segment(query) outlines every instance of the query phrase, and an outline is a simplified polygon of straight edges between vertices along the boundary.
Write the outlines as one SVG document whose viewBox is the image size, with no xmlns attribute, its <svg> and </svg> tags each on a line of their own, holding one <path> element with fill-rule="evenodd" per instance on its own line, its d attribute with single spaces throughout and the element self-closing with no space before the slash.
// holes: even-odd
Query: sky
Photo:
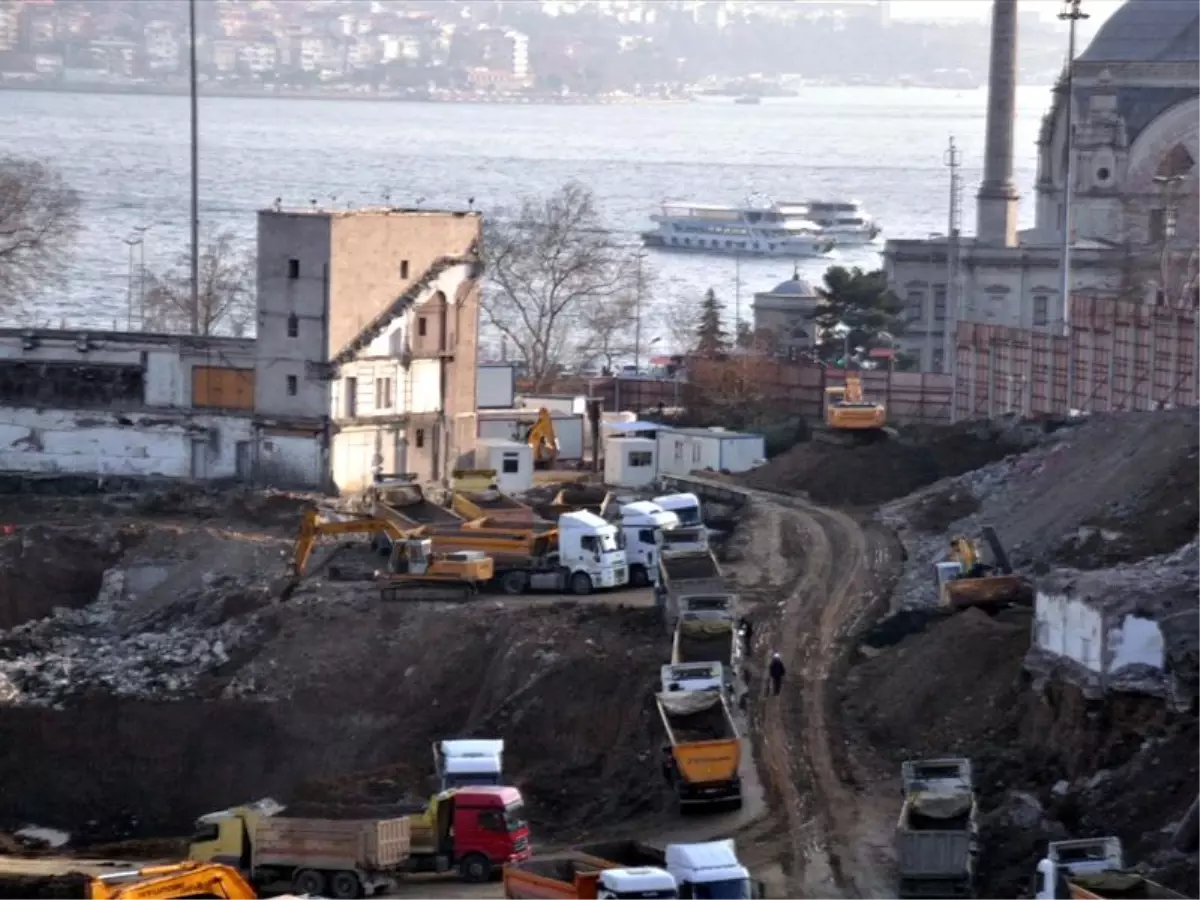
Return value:
<svg viewBox="0 0 1200 900">
<path fill-rule="evenodd" d="M 991 0 L 890 0 L 891 18 L 906 20 L 971 19 L 985 20 L 990 16 Z M 1091 34 L 1122 5 L 1122 0 L 1082 0 L 1081 10 L 1091 18 L 1080 24 L 1080 31 L 1084 34 Z M 1044 19 L 1053 19 L 1063 8 L 1063 0 L 1019 0 L 1019 10 L 1037 11 Z M 1142 0 L 1149 3 L 1154 0 Z"/>
</svg>

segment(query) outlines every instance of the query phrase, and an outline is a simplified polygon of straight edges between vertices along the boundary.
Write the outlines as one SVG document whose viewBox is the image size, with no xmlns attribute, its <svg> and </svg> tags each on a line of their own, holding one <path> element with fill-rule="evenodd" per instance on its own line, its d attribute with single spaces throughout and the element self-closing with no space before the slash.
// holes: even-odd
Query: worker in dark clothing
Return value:
<svg viewBox="0 0 1200 900">
<path fill-rule="evenodd" d="M 752 648 L 752 622 L 747 618 L 742 618 L 740 624 L 740 633 L 743 641 L 744 651 L 745 655 L 750 656 Z"/>
<path fill-rule="evenodd" d="M 777 695 L 780 693 L 782 680 L 786 673 L 786 670 L 781 658 L 780 654 L 777 652 L 773 654 L 768 670 L 772 688 L 772 695 Z"/>
</svg>

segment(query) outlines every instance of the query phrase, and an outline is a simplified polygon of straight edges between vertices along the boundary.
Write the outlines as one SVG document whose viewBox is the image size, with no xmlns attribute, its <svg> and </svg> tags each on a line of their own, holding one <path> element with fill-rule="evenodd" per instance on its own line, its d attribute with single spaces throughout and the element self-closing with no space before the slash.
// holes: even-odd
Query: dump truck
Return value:
<svg viewBox="0 0 1200 900">
<path fill-rule="evenodd" d="M 659 555 L 659 576 L 656 588 L 656 601 L 663 611 L 668 633 L 673 634 L 680 616 L 686 611 L 717 611 L 736 617 L 737 595 L 721 572 L 720 565 L 710 550 L 671 551 L 664 548 Z"/>
<path fill-rule="evenodd" d="M 508 898 L 528 898 L 532 900 L 594 900 L 600 898 L 679 898 L 674 878 L 665 869 L 649 866 L 611 867 L 596 860 L 589 860 L 571 852 L 543 858 L 536 858 L 506 866 L 503 872 L 504 896 Z"/>
<path fill-rule="evenodd" d="M 736 619 L 726 610 L 688 610 L 683 613 L 677 624 L 673 640 L 671 664 L 676 667 L 699 663 L 719 664 L 726 688 L 731 694 L 736 689 L 736 680 L 741 658 L 741 641 L 737 632 Z"/>
<path fill-rule="evenodd" d="M 696 691 L 724 691 L 727 685 L 722 666 L 718 663 L 693 663 L 678 665 L 671 664 L 662 666 L 660 670 L 661 693 Z"/>
<path fill-rule="evenodd" d="M 41 873 L 37 874 L 6 871 L 0 874 L 0 897 L 51 897 L 78 900 L 147 900 L 153 898 L 202 897 L 225 898 L 229 900 L 254 900 L 258 895 L 237 870 L 229 866 L 210 863 L 183 862 L 148 866 L 136 869 L 95 874 L 73 871 L 56 874 Z"/>
<path fill-rule="evenodd" d="M 763 896 L 762 884 L 752 883 L 748 869 L 740 863 L 733 839 L 698 843 L 667 844 L 665 850 L 634 840 L 618 840 L 580 846 L 574 850 L 584 859 L 624 867 L 649 867 L 666 870 L 673 879 L 680 897 L 707 898 L 736 898 L 740 900 Z"/>
<path fill-rule="evenodd" d="M 1049 844 L 1046 857 L 1039 861 L 1037 868 L 1037 900 L 1108 900 L 1112 898 L 1129 898 L 1135 900 L 1169 900 L 1185 896 L 1125 868 L 1121 842 L 1116 836 L 1054 842 Z"/>
<path fill-rule="evenodd" d="M 681 811 L 716 806 L 741 808 L 742 790 L 739 770 L 741 758 L 741 740 L 724 692 L 707 690 L 658 693 L 656 703 L 668 739 L 663 748 L 663 772 L 676 794 Z"/>
<path fill-rule="evenodd" d="M 408 868 L 411 847 L 409 821 L 406 817 L 366 820 L 286 817 L 284 807 L 268 798 L 251 804 L 207 814 L 198 818 L 189 851 L 192 860 L 236 866 L 249 881 L 260 889 L 290 890 L 297 893 L 344 898 L 368 896 L 391 884 L 391 880 Z"/>
<path fill-rule="evenodd" d="M 902 898 L 957 898 L 973 896 L 976 858 L 978 852 L 976 807 L 970 759 L 948 758 L 905 762 L 902 767 L 904 799 L 897 826 L 896 836 L 899 879 L 898 896 Z"/>
<path fill-rule="evenodd" d="M 411 831 L 410 871 L 443 872 L 456 869 L 463 880 L 474 883 L 486 882 L 505 865 L 528 859 L 531 855 L 530 832 L 524 816 L 524 801 L 519 789 L 509 786 L 471 786 L 440 792 L 421 808 L 415 808 L 409 819 Z"/>
</svg>

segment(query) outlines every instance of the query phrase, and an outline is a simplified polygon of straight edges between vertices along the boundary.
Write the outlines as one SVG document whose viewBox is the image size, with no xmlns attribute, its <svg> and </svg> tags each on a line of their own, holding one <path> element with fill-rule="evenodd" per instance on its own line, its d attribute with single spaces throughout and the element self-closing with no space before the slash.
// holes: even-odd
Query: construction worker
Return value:
<svg viewBox="0 0 1200 900">
<path fill-rule="evenodd" d="M 749 656 L 752 649 L 752 623 L 748 617 L 742 617 L 740 624 L 740 633 L 743 641 L 744 651 L 745 655 Z"/>
<path fill-rule="evenodd" d="M 772 688 L 772 695 L 777 695 L 780 693 L 782 680 L 786 673 L 786 669 L 778 652 L 774 652 L 768 670 Z"/>
</svg>

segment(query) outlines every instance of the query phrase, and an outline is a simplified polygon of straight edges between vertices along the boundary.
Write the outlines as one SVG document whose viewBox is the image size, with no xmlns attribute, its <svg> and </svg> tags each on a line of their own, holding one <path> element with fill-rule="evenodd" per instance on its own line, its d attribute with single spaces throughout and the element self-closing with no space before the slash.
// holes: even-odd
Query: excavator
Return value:
<svg viewBox="0 0 1200 900">
<path fill-rule="evenodd" d="M 834 443 L 873 443 L 887 438 L 887 412 L 885 404 L 866 400 L 863 392 L 861 376 L 847 372 L 844 386 L 830 386 L 825 389 L 824 419 L 827 430 L 824 434 L 817 434 L 821 439 Z"/>
<path fill-rule="evenodd" d="M 92 900 L 142 900 L 146 898 L 226 898 L 230 900 L 254 900 L 258 896 L 252 887 L 236 869 L 220 864 L 192 862 L 184 862 L 146 867 L 141 869 L 94 876 L 81 876 L 84 880 L 82 895 Z"/>
<path fill-rule="evenodd" d="M 560 447 L 550 413 L 547 408 L 539 408 L 536 420 L 525 435 L 525 442 L 532 448 L 534 467 L 538 469 L 551 469 L 557 461 Z"/>
<path fill-rule="evenodd" d="M 950 543 L 950 559 L 935 564 L 935 574 L 938 587 L 940 605 L 951 612 L 971 607 L 999 608 L 1010 605 L 1031 605 L 1033 601 L 1033 588 L 1030 580 L 1014 573 L 1007 554 L 993 526 L 984 525 L 980 531 L 991 552 L 993 563 L 989 564 L 983 562 L 979 546 L 974 541 L 962 536 L 954 537 Z"/>
<path fill-rule="evenodd" d="M 322 521 L 317 508 L 310 507 L 304 513 L 298 538 L 294 546 L 290 583 L 284 590 L 285 596 L 289 595 L 308 573 L 308 564 L 317 539 L 323 535 L 356 534 L 383 535 L 391 541 L 392 552 L 387 573 L 382 576 L 386 592 L 409 586 L 455 586 L 463 588 L 468 595 L 476 593 L 481 585 L 491 580 L 494 574 L 494 561 L 484 553 L 469 551 L 433 554 L 432 539 L 426 536 L 424 527 L 405 531 L 389 520 L 365 517 L 336 521 Z"/>
</svg>

